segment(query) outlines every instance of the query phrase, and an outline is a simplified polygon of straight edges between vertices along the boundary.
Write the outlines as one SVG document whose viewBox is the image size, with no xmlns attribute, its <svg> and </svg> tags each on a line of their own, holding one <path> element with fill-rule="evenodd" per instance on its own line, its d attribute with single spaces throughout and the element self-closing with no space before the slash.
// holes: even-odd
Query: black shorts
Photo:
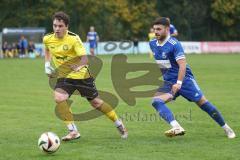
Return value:
<svg viewBox="0 0 240 160">
<path fill-rule="evenodd" d="M 56 85 L 55 84 L 55 89 L 58 88 L 60 88 L 67 92 L 69 94 L 69 98 L 77 89 L 81 95 L 82 97 L 86 97 L 89 101 L 92 100 L 98 96 L 98 92 L 95 85 L 94 78 L 90 77 L 91 78 L 83 79 L 78 79 L 60 78 L 58 79 Z"/>
</svg>

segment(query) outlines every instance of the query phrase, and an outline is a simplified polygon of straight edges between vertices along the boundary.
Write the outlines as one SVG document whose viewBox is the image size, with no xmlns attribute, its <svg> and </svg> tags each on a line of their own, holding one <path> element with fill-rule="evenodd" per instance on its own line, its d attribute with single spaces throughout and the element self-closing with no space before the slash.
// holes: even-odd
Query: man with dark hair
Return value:
<svg viewBox="0 0 240 160">
<path fill-rule="evenodd" d="M 52 21 L 56 20 L 61 21 L 62 20 L 67 27 L 69 25 L 70 17 L 65 13 L 61 11 L 58 12 L 56 12 L 52 17 Z"/>
<path fill-rule="evenodd" d="M 194 102 L 204 111 L 208 113 L 210 117 L 222 127 L 226 134 L 228 138 L 235 138 L 236 136 L 234 132 L 225 122 L 222 115 L 215 106 L 208 101 L 201 91 L 196 82 L 190 68 L 187 64 L 183 49 L 180 42 L 175 38 L 170 36 L 170 30 L 169 32 L 170 23 L 170 19 L 163 17 L 154 20 L 153 26 L 156 38 L 149 43 L 152 51 L 153 51 L 154 57 L 159 65 L 163 76 L 164 84 L 160 87 L 155 95 L 154 95 L 152 104 L 162 118 L 172 126 L 172 129 L 165 132 L 165 135 L 169 137 L 177 136 L 185 134 L 185 130 L 181 126 L 175 119 L 172 112 L 166 105 L 166 103 L 176 98 L 180 95 L 186 99 L 190 101 Z"/>
<path fill-rule="evenodd" d="M 54 73 L 54 69 L 50 65 L 51 60 L 56 67 L 58 72 L 57 77 L 57 81 L 54 92 L 54 99 L 57 104 L 57 108 L 61 110 L 66 110 L 65 115 L 65 122 L 70 133 L 62 138 L 63 141 L 67 141 L 75 139 L 80 138 L 80 134 L 77 129 L 76 125 L 74 123 L 70 108 L 67 101 L 76 89 L 81 95 L 81 96 L 85 97 L 93 107 L 105 114 L 108 118 L 114 122 L 121 135 L 122 138 L 127 138 L 128 134 L 127 131 L 122 122 L 117 116 L 115 112 L 110 105 L 105 102 L 98 96 L 98 92 L 95 86 L 95 83 L 93 78 L 89 72 L 88 65 L 88 60 L 86 55 L 86 51 L 82 42 L 79 36 L 72 32 L 68 31 L 69 21 L 69 16 L 63 12 L 56 12 L 53 17 L 53 32 L 43 37 L 43 42 L 45 46 L 45 73 L 50 77 L 52 77 Z"/>
</svg>

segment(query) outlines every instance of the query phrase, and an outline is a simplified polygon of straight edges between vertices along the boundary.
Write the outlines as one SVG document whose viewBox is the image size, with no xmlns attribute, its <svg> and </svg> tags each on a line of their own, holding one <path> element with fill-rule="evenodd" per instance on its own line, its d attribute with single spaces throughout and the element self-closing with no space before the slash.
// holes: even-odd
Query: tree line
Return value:
<svg viewBox="0 0 240 160">
<path fill-rule="evenodd" d="M 80 35 L 80 36 L 84 41 L 89 28 L 89 26 L 94 25 L 102 41 L 117 40 L 129 40 L 135 38 L 142 40 L 147 40 L 147 35 L 153 21 L 156 17 L 162 16 L 169 17 L 179 32 L 179 39 L 189 41 L 240 41 L 240 1 L 238 0 L 68 0 L 1 0 L 0 7 L 1 12 L 0 17 L 0 30 L 5 27 L 45 27 L 49 33 L 52 31 L 52 21 L 51 17 L 54 12 L 59 11 L 65 11 L 71 17 L 70 30 Z"/>
</svg>

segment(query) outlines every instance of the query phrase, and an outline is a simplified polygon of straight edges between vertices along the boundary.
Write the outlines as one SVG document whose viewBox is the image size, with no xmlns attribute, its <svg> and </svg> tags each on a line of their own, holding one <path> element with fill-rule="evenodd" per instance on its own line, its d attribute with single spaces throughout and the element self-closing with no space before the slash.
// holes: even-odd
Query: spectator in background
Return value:
<svg viewBox="0 0 240 160">
<path fill-rule="evenodd" d="M 21 50 L 20 45 L 20 43 L 16 43 L 17 50 L 18 52 L 18 56 L 20 57 Z"/>
<path fill-rule="evenodd" d="M 92 25 L 90 28 L 90 30 L 87 35 L 87 42 L 89 42 L 90 52 L 93 57 L 94 55 L 95 48 L 97 48 L 97 44 L 99 41 L 99 37 L 97 33 L 96 31 L 95 33 L 95 29 Z"/>
<path fill-rule="evenodd" d="M 18 57 L 18 47 L 16 43 L 14 43 L 16 42 L 12 43 L 12 51 L 13 57 Z"/>
<path fill-rule="evenodd" d="M 12 49 L 10 44 L 7 44 L 9 43 L 5 41 L 2 47 L 3 55 L 3 56 L 7 58 L 8 57 L 13 58 Z"/>
<path fill-rule="evenodd" d="M 133 54 L 136 54 L 134 53 L 139 54 L 139 43 L 138 38 L 135 37 L 133 40 Z"/>
<path fill-rule="evenodd" d="M 8 43 L 5 41 L 2 46 L 2 53 L 5 58 L 6 56 L 6 52 L 8 48 L 7 47 Z"/>
<path fill-rule="evenodd" d="M 28 48 L 28 53 L 30 58 L 35 58 L 36 57 L 35 52 L 35 46 L 33 42 L 34 41 L 29 41 Z"/>
<path fill-rule="evenodd" d="M 19 57 L 22 58 L 26 57 L 27 53 L 28 46 L 28 42 L 26 38 L 22 35 L 20 41 L 19 40 L 20 52 Z"/>
</svg>

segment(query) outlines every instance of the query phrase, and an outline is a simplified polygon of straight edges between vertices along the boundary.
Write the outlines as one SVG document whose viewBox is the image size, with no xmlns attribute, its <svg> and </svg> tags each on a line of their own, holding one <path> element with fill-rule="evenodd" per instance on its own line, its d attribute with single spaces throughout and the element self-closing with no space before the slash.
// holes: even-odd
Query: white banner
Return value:
<svg viewBox="0 0 240 160">
<path fill-rule="evenodd" d="M 139 41 L 138 46 L 134 46 L 133 43 L 134 42 L 128 41 L 117 42 L 115 41 L 111 41 L 107 42 L 99 42 L 96 49 L 95 48 L 95 53 L 98 54 L 121 54 L 119 53 L 128 54 L 144 54 L 149 52 L 150 50 L 148 42 L 140 42 Z M 86 47 L 88 54 L 89 52 L 89 43 L 84 43 L 85 49 Z"/>
<path fill-rule="evenodd" d="M 97 47 L 95 52 L 98 54 L 117 54 L 121 53 L 126 54 L 145 54 L 150 52 L 149 42 L 139 42 L 138 47 L 134 47 L 133 43 L 131 41 L 113 42 L 109 41 L 111 42 L 102 42 L 98 43 L 98 47 Z M 181 42 L 183 48 L 185 53 L 201 53 L 201 42 Z M 88 43 L 84 43 L 85 46 L 89 54 L 89 45 Z"/>
<path fill-rule="evenodd" d="M 150 51 L 149 42 L 146 42 L 142 41 L 138 43 L 138 46 L 134 46 L 132 41 L 126 41 L 118 42 L 114 41 L 110 41 L 108 42 L 99 42 L 97 48 L 95 49 L 95 53 L 96 55 L 113 54 L 148 54 Z M 196 54 L 207 53 L 229 53 L 233 52 L 235 53 L 239 52 L 240 54 L 240 42 L 189 42 L 183 41 L 181 43 L 185 53 L 189 54 L 192 53 Z M 84 43 L 84 45 L 86 49 L 88 54 L 90 54 L 89 47 L 89 43 Z M 42 52 L 42 44 L 37 44 L 36 46 L 39 50 L 39 52 Z"/>
<path fill-rule="evenodd" d="M 181 42 L 183 48 L 185 53 L 201 53 L 201 42 Z"/>
</svg>

